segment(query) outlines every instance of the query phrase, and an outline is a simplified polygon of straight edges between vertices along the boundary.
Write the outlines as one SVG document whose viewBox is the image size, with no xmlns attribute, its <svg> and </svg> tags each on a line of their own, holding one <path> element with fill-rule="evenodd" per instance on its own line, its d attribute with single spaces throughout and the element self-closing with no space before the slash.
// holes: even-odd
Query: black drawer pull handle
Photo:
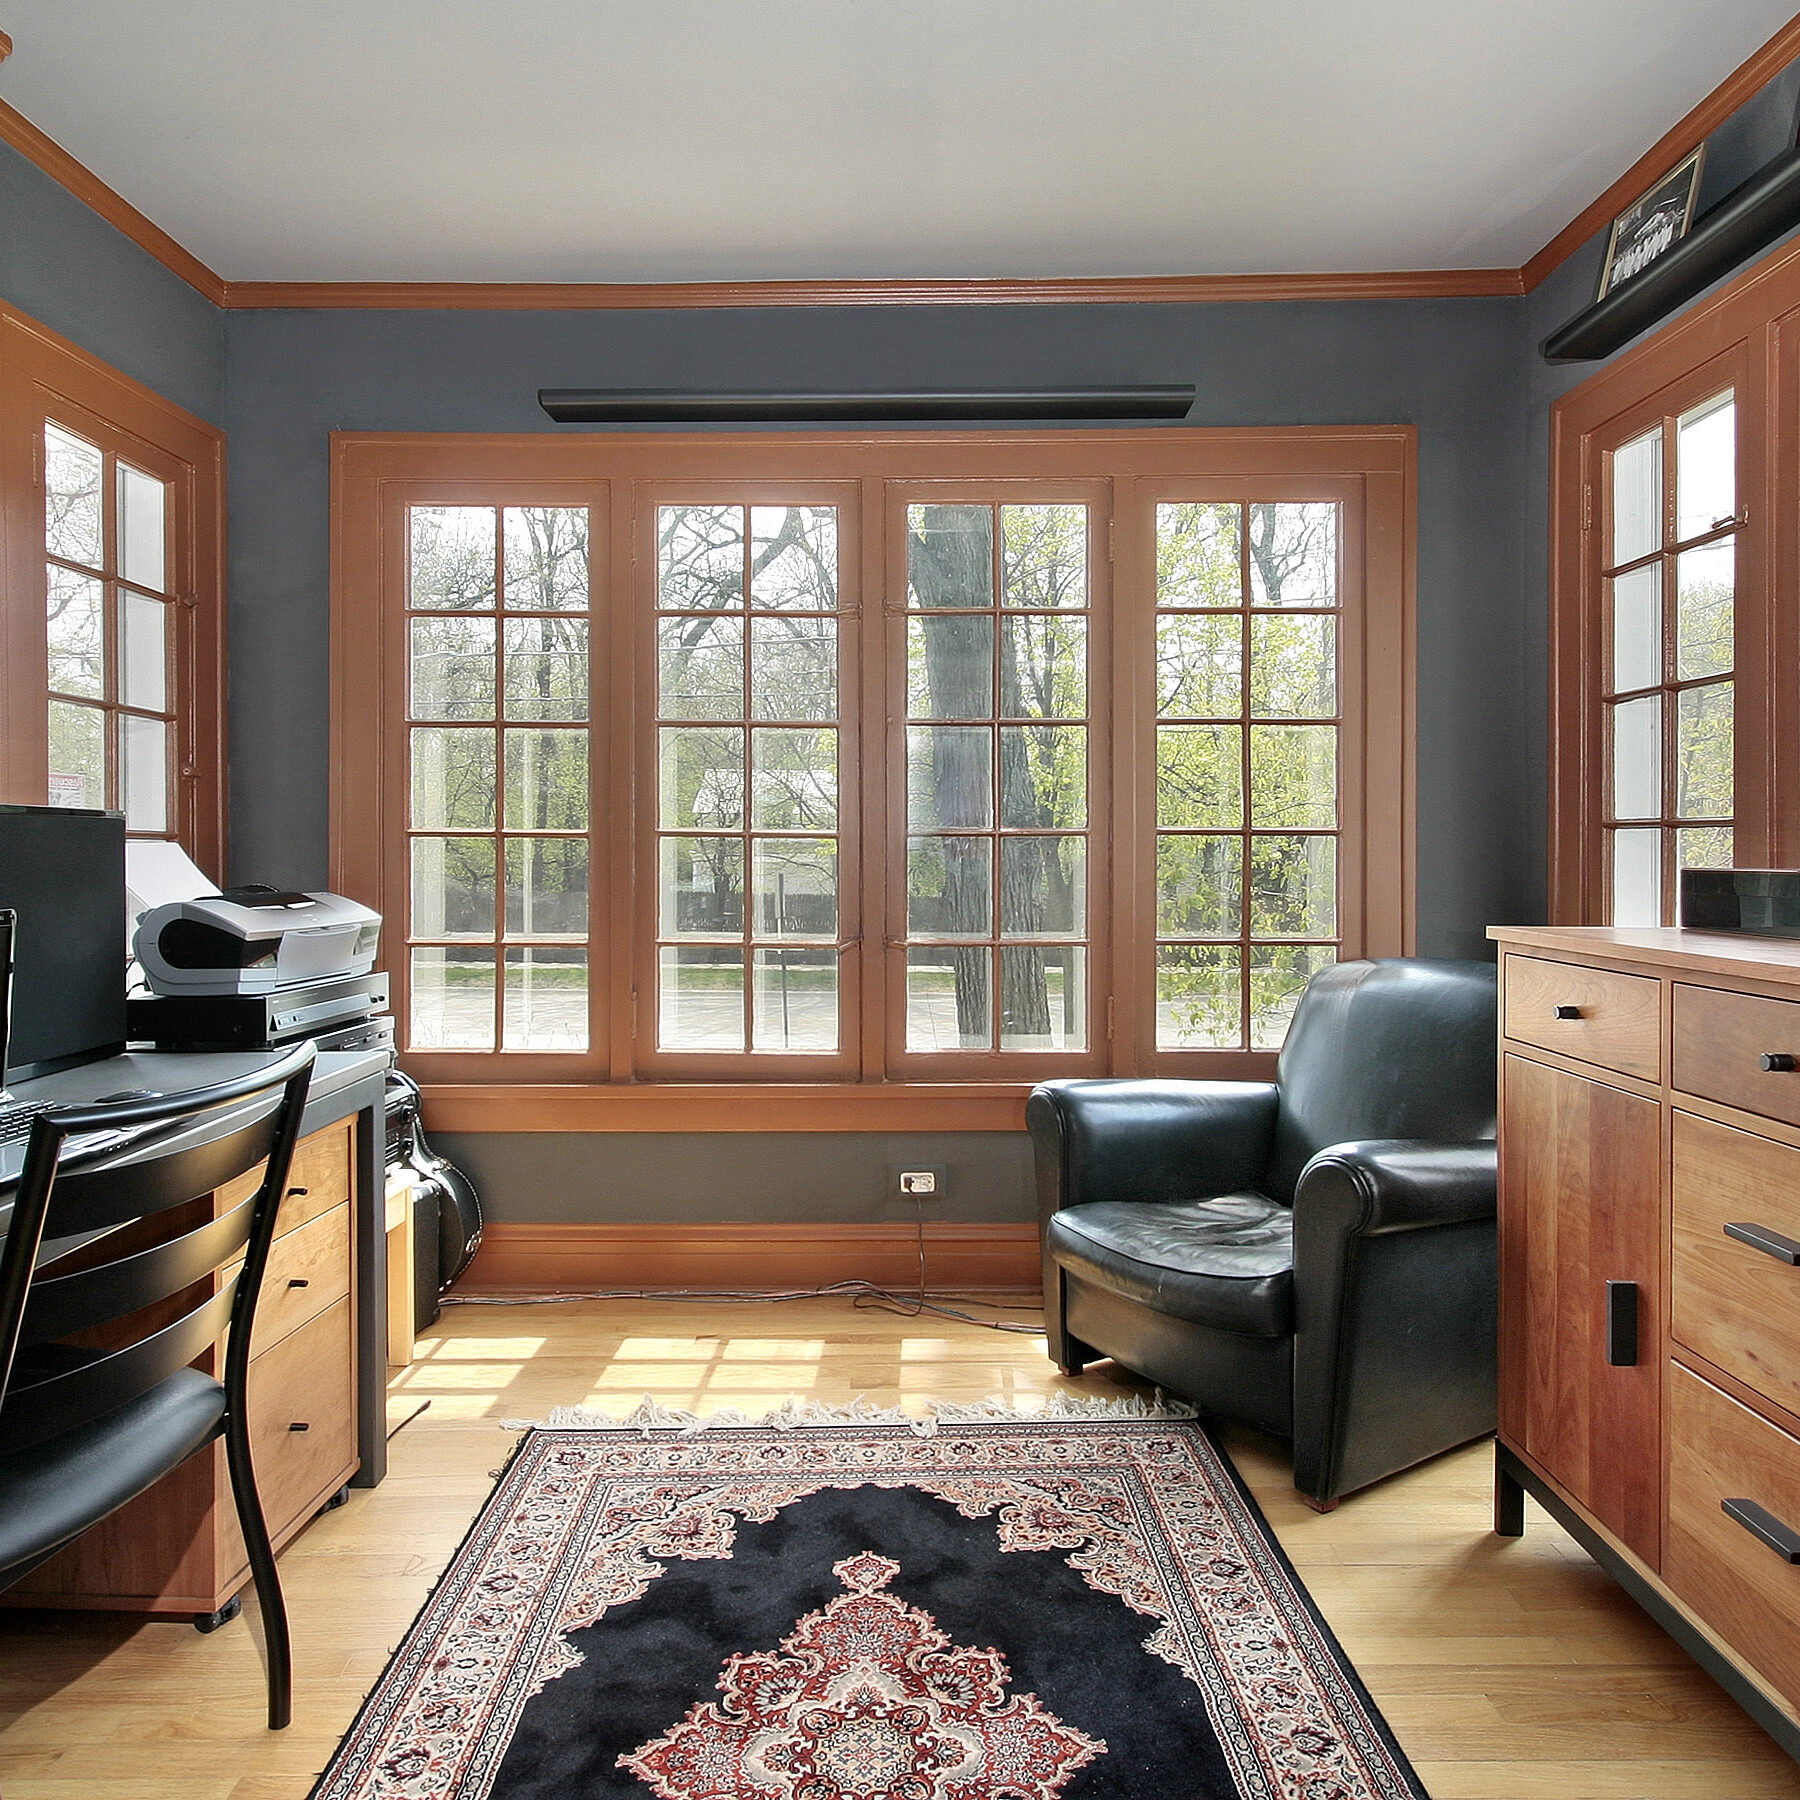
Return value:
<svg viewBox="0 0 1800 1800">
<path fill-rule="evenodd" d="M 290 1432 L 305 1432 L 309 1430 L 310 1426 L 308 1422 L 295 1422 L 290 1424 L 288 1428 Z"/>
<path fill-rule="evenodd" d="M 1639 1335 L 1638 1320 L 1638 1283 L 1608 1280 L 1606 1284 L 1606 1344 L 1608 1365 L 1618 1367 L 1632 1367 L 1638 1364 Z"/>
<path fill-rule="evenodd" d="M 1726 1223 L 1723 1229 L 1726 1235 L 1744 1243 L 1790 1266 L 1800 1266 L 1800 1243 L 1768 1228 L 1749 1222 Z"/>
<path fill-rule="evenodd" d="M 1722 1510 L 1790 1564 L 1800 1564 L 1800 1536 L 1761 1506 L 1746 1498 L 1728 1498 L 1721 1501 Z"/>
<path fill-rule="evenodd" d="M 1554 1005 L 1553 1015 L 1556 1020 L 1577 1020 L 1583 1017 L 1581 1007 L 1575 1004 L 1566 1003 Z"/>
<path fill-rule="evenodd" d="M 290 1279 L 288 1285 L 290 1289 L 303 1289 L 309 1286 L 309 1280 L 300 1278 Z"/>
<path fill-rule="evenodd" d="M 287 1197 L 304 1197 L 308 1195 L 309 1191 L 307 1187 L 293 1187 L 287 1190 Z"/>
<path fill-rule="evenodd" d="M 1790 1053 L 1765 1053 L 1760 1058 L 1760 1066 L 1764 1072 L 1793 1072 L 1796 1068 L 1796 1057 Z"/>
</svg>

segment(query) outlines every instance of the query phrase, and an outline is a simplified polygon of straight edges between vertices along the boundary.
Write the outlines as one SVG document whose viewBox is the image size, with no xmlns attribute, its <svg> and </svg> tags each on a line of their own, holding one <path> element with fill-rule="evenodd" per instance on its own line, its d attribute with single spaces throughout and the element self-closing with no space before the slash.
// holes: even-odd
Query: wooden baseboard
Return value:
<svg viewBox="0 0 1800 1800">
<path fill-rule="evenodd" d="M 916 1288 L 918 1275 L 917 1229 L 907 1224 L 793 1224 L 715 1223 L 538 1225 L 494 1223 L 486 1227 L 481 1248 L 458 1291 L 504 1293 L 634 1289 L 797 1290 L 860 1278 L 901 1292 Z M 1036 1225 L 939 1223 L 926 1226 L 926 1280 L 933 1291 L 981 1290 L 1036 1294 L 1041 1282 Z"/>
</svg>

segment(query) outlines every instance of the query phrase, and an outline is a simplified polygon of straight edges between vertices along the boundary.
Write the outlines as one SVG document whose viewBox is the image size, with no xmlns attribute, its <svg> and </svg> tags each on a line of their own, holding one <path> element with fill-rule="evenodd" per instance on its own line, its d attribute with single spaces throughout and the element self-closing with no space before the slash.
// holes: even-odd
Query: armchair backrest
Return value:
<svg viewBox="0 0 1800 1800">
<path fill-rule="evenodd" d="M 1279 1104 L 1274 1147 L 1264 1189 L 1271 1197 L 1290 1204 L 1300 1172 L 1313 1155 L 1334 1144 L 1361 1139 L 1415 1139 L 1454 1142 L 1494 1138 L 1496 1130 L 1497 971 L 1492 963 L 1418 959 L 1391 959 L 1341 963 L 1314 976 L 1297 1008 L 1278 1065 Z"/>
</svg>

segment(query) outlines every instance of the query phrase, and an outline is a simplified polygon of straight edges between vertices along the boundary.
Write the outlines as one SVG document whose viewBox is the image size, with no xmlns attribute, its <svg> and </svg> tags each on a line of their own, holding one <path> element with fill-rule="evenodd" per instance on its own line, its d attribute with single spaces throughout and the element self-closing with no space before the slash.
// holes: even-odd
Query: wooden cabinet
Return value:
<svg viewBox="0 0 1800 1800">
<path fill-rule="evenodd" d="M 304 1527 L 358 1468 L 357 1437 L 354 1233 L 352 1228 L 353 1120 L 347 1119 L 310 1134 L 296 1148 L 289 1196 L 282 1206 L 258 1308 L 248 1394 L 253 1456 L 266 1520 L 277 1549 Z M 138 1499 L 103 1521 L 6 1593 L 9 1605 L 198 1614 L 213 1614 L 246 1585 L 248 1569 L 221 1442 L 196 1455 Z M 213 1195 L 214 1212 L 222 1215 L 254 1191 L 259 1176 L 252 1174 Z"/>
<path fill-rule="evenodd" d="M 1665 930 L 1508 928 L 1493 931 L 1502 952 L 1500 1477 L 1500 1528 L 1517 1529 L 1517 1488 L 1533 1492 L 1795 1756 L 1800 1757 L 1800 943 Z"/>
</svg>

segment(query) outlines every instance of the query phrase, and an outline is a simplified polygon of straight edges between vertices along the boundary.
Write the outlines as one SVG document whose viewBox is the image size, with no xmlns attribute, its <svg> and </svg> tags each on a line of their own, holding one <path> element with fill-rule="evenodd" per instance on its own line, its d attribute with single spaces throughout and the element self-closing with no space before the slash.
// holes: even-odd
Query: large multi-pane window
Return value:
<svg viewBox="0 0 1800 1800">
<path fill-rule="evenodd" d="M 1156 509 L 1156 1043 L 1163 1049 L 1277 1049 L 1306 980 L 1339 953 L 1339 506 L 1332 502 L 1162 503 Z"/>
<path fill-rule="evenodd" d="M 1603 681 L 1608 757 L 1607 857 L 1610 922 L 1623 926 L 1674 922 L 1679 869 L 1733 864 L 1735 713 L 1736 408 L 1733 390 L 1727 389 L 1661 421 L 1612 450 L 1607 462 L 1609 529 L 1602 554 L 1608 651 Z"/>
<path fill-rule="evenodd" d="M 171 560 L 169 554 L 170 483 L 67 428 L 48 421 L 43 430 L 48 775 L 47 798 L 52 806 L 123 808 L 132 835 L 172 836 L 176 827 L 171 787 L 175 724 Z"/>
<path fill-rule="evenodd" d="M 1341 957 L 1406 950 L 1407 432 L 1332 435 L 1132 433 L 1046 438 L 553 439 L 538 446 L 344 441 L 339 453 L 337 884 L 380 905 L 406 952 L 393 966 L 409 1058 L 435 1082 L 1008 1082 L 1156 1068 L 1233 1073 L 1266 1069 L 1309 976 Z"/>
</svg>

